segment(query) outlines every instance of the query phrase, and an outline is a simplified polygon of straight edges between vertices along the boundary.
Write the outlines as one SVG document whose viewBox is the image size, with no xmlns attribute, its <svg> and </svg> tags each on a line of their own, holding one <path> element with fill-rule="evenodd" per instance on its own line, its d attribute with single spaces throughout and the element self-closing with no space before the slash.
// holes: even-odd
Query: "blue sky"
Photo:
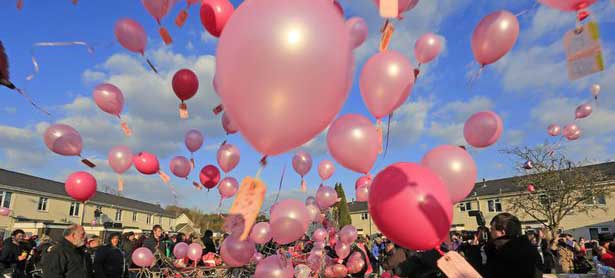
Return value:
<svg viewBox="0 0 615 278">
<path fill-rule="evenodd" d="M 99 190 L 115 187 L 116 176 L 106 164 L 107 150 L 118 144 L 128 145 L 135 153 L 142 150 L 159 154 L 163 170 L 168 171 L 168 161 L 175 155 L 190 155 L 183 143 L 183 135 L 189 128 L 197 128 L 205 134 L 205 145 L 196 155 L 197 167 L 190 176 L 198 180 L 198 170 L 205 164 L 214 163 L 217 147 L 225 139 L 219 118 L 209 111 L 220 102 L 210 86 L 215 67 L 216 39 L 208 35 L 200 23 L 197 6 L 192 7 L 186 25 L 180 29 L 172 21 L 186 2 L 178 3 L 163 22 L 173 37 L 174 43 L 165 47 L 158 34 L 155 20 L 147 14 L 140 1 L 81 1 L 75 6 L 69 1 L 42 1 L 24 0 L 23 10 L 19 12 L 11 1 L 4 1 L 0 14 L 3 26 L 0 36 L 9 55 L 12 80 L 52 113 L 52 118 L 35 111 L 20 95 L 0 87 L 3 96 L 0 105 L 0 167 L 62 181 L 73 171 L 88 170 L 73 157 L 62 157 L 46 150 L 41 135 L 50 123 L 61 122 L 70 124 L 80 132 L 84 140 L 84 155 L 100 166 L 91 171 L 99 180 Z M 386 157 L 380 156 L 371 173 L 375 174 L 385 166 L 398 161 L 418 161 L 427 150 L 440 144 L 463 144 L 463 123 L 468 116 L 479 111 L 490 109 L 500 114 L 506 128 L 499 142 L 484 150 L 470 150 L 479 168 L 479 179 L 504 177 L 516 173 L 509 158 L 498 151 L 508 146 L 540 144 L 547 139 L 546 126 L 551 123 L 563 125 L 573 120 L 574 107 L 590 99 L 589 86 L 597 82 L 603 87 L 598 109 L 590 117 L 579 122 L 584 134 L 578 141 L 564 143 L 565 150 L 575 159 L 599 162 L 613 159 L 615 132 L 615 67 L 612 62 L 615 43 L 615 6 L 609 1 L 601 0 L 591 9 L 600 26 L 607 70 L 573 82 L 567 80 L 565 58 L 561 40 L 565 32 L 574 27 L 575 14 L 558 12 L 530 1 L 446 0 L 423 0 L 399 22 L 395 22 L 396 29 L 390 47 L 406 55 L 416 64 L 412 55 L 415 40 L 425 32 L 438 33 L 446 38 L 445 50 L 438 59 L 422 68 L 422 73 L 407 102 L 396 113 L 391 126 L 391 146 Z M 469 74 L 478 69 L 470 50 L 470 38 L 474 27 L 483 16 L 500 9 L 507 9 L 514 13 L 529 11 L 519 17 L 521 34 L 513 50 L 498 62 L 487 67 L 478 81 L 470 88 L 467 83 Z M 376 52 L 382 20 L 370 0 L 342 0 L 346 18 L 361 16 L 367 21 L 370 30 L 367 42 L 354 52 L 357 66 L 352 91 L 340 114 L 357 113 L 369 116 L 358 90 L 358 76 L 365 61 Z M 150 72 L 142 58 L 124 49 L 114 40 L 113 27 L 116 19 L 129 17 L 143 24 L 149 39 L 146 54 L 160 70 L 160 76 Z M 123 90 L 126 100 L 124 117 L 136 134 L 130 138 L 124 137 L 115 118 L 98 110 L 91 98 L 91 90 L 100 82 L 112 82 Z M 299 178 L 290 165 L 292 152 L 270 158 L 261 178 L 269 185 L 268 198 L 275 196 L 282 168 L 287 165 L 281 196 L 303 199 L 308 195 L 299 191 Z M 125 175 L 127 196 L 164 204 L 174 202 L 171 194 L 156 176 L 141 176 L 132 168 Z M 177 115 L 178 101 L 170 88 L 173 72 L 184 66 L 196 70 L 200 79 L 200 90 L 188 103 L 191 118 L 182 122 Z M 188 181 L 173 178 L 171 183 L 179 189 L 178 205 L 212 211 L 216 209 L 219 196 L 217 191 L 196 191 Z M 256 174 L 260 157 L 238 134 L 227 139 L 240 148 L 242 156 L 239 166 L 229 174 L 239 179 Z M 94 46 L 94 55 L 79 47 L 35 48 L 34 53 L 40 65 L 40 73 L 28 83 L 24 78 L 34 70 L 30 61 L 33 43 L 46 41 L 85 41 Z M 302 147 L 313 154 L 314 166 L 306 178 L 312 195 L 320 182 L 315 168 L 321 159 L 329 159 L 323 133 Z M 343 182 L 349 199 L 354 196 L 354 181 L 360 176 L 337 165 L 337 170 L 330 182 Z M 236 8 L 242 1 L 232 1 Z"/>
</svg>

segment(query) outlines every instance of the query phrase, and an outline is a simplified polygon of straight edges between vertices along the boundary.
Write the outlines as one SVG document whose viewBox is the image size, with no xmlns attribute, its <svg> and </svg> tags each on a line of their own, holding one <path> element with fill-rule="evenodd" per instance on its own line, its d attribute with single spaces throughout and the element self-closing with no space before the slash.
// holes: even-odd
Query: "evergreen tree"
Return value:
<svg viewBox="0 0 615 278">
<path fill-rule="evenodd" d="M 339 199 L 340 197 L 340 201 L 336 203 L 335 208 L 338 227 L 339 228 L 343 227 L 343 226 L 352 224 L 350 215 L 345 194 L 343 187 L 341 183 L 336 183 L 335 188 L 335 189 L 337 193 Z"/>
</svg>

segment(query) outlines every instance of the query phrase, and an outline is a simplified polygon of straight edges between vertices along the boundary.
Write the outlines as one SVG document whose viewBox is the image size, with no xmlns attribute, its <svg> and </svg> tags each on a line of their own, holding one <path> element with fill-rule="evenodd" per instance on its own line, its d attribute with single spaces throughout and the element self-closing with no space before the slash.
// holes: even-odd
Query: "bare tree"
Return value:
<svg viewBox="0 0 615 278">
<path fill-rule="evenodd" d="M 502 152 L 511 156 L 515 162 L 520 175 L 516 177 L 515 182 L 520 190 L 524 190 L 528 193 L 518 195 L 511 198 L 511 206 L 513 211 L 517 213 L 524 213 L 546 226 L 551 232 L 554 237 L 560 227 L 561 221 L 571 213 L 586 213 L 598 207 L 591 205 L 599 198 L 607 198 L 613 190 L 610 186 L 605 185 L 606 177 L 597 166 L 583 166 L 584 162 L 574 162 L 568 158 L 557 144 L 546 144 L 535 147 L 515 147 L 503 150 Z M 533 193 L 526 189 L 530 184 L 534 187 Z"/>
</svg>

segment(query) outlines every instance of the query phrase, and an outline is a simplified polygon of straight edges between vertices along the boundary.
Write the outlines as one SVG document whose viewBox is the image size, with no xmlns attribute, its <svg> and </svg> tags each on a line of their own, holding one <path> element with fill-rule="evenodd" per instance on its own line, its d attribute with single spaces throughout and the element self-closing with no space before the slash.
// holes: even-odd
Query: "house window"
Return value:
<svg viewBox="0 0 615 278">
<path fill-rule="evenodd" d="M 609 232 L 609 228 L 608 227 L 604 228 L 604 227 L 599 229 L 601 229 L 601 232 Z"/>
<path fill-rule="evenodd" d="M 464 212 L 465 211 L 471 211 L 472 209 L 471 202 L 464 202 L 459 204 L 460 211 Z"/>
<path fill-rule="evenodd" d="M 70 207 L 69 214 L 71 216 L 79 216 L 80 203 L 76 202 L 72 202 Z"/>
<path fill-rule="evenodd" d="M 489 212 L 502 212 L 502 206 L 499 198 L 497 199 L 488 200 L 488 208 Z"/>
<path fill-rule="evenodd" d="M 122 211 L 121 209 L 117 209 L 116 212 L 115 217 L 115 221 L 117 222 L 121 221 L 122 215 Z"/>
<path fill-rule="evenodd" d="M 584 204 L 589 205 L 606 205 L 606 199 L 605 195 L 598 195 L 600 196 L 595 196 L 588 199 L 584 201 Z"/>
<path fill-rule="evenodd" d="M 151 217 L 152 217 L 149 213 L 146 218 L 146 224 L 151 224 Z"/>
<path fill-rule="evenodd" d="M 367 212 L 363 212 L 362 214 L 361 212 L 361 220 L 367 220 L 368 218 L 368 214 Z"/>
<path fill-rule="evenodd" d="M 137 212 L 133 212 L 132 219 L 133 222 L 136 222 L 137 220 Z"/>
<path fill-rule="evenodd" d="M 1 195 L 0 196 L 0 203 L 1 207 L 8 208 L 10 208 L 12 192 L 0 191 Z"/>
<path fill-rule="evenodd" d="M 48 198 L 46 197 L 39 197 L 38 206 L 38 210 L 41 211 L 47 211 Z"/>
</svg>

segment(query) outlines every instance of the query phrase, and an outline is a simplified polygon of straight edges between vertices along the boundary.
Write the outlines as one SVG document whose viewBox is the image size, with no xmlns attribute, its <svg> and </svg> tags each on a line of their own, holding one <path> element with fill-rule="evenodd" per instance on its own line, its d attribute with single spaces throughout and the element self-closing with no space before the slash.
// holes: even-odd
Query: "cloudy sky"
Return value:
<svg viewBox="0 0 615 278">
<path fill-rule="evenodd" d="M 48 117 L 32 109 L 23 98 L 3 87 L 0 105 L 0 167 L 62 181 L 73 171 L 88 170 L 97 177 L 100 191 L 116 188 L 116 176 L 106 164 L 107 151 L 115 145 L 128 145 L 134 152 L 147 151 L 160 156 L 162 169 L 168 172 L 168 162 L 175 155 L 190 156 L 183 143 L 184 132 L 195 127 L 205 134 L 205 145 L 196 153 L 197 169 L 215 161 L 216 150 L 225 137 L 218 117 L 210 111 L 220 102 L 211 85 L 215 67 L 216 39 L 205 33 L 198 16 L 198 7 L 192 7 L 186 25 L 180 29 L 173 24 L 174 17 L 186 3 L 179 3 L 163 21 L 173 36 L 174 43 L 166 47 L 159 37 L 155 21 L 148 15 L 139 1 L 81 1 L 75 6 L 69 1 L 39 1 L 25 0 L 23 10 L 17 12 L 13 2 L 6 0 L 0 10 L 3 25 L 0 37 L 9 55 L 13 82 L 22 87 L 54 115 Z M 398 161 L 418 161 L 427 150 L 441 144 L 465 144 L 462 134 L 464 119 L 477 111 L 492 110 L 501 115 L 505 128 L 499 143 L 483 150 L 470 149 L 479 169 L 479 179 L 504 177 L 516 173 L 509 158 L 499 153 L 502 148 L 519 145 L 533 145 L 556 139 L 548 138 L 545 129 L 551 123 L 564 125 L 574 120 L 574 107 L 591 99 L 588 87 L 596 82 L 602 86 L 602 94 L 594 114 L 578 123 L 584 133 L 579 141 L 562 143 L 566 151 L 574 158 L 600 162 L 614 159 L 615 152 L 615 67 L 613 63 L 615 42 L 615 4 L 601 0 L 591 9 L 602 30 L 602 41 L 607 70 L 573 82 L 568 80 L 562 38 L 565 32 L 574 27 L 575 13 L 561 13 L 527 0 L 423 0 L 399 22 L 395 22 L 396 29 L 390 47 L 404 54 L 416 64 L 412 55 L 415 39 L 427 32 L 438 33 L 446 38 L 445 50 L 437 60 L 421 68 L 422 73 L 408 101 L 396 112 L 391 125 L 390 149 L 386 157 L 380 156 L 371 172 L 375 174 L 384 167 Z M 469 86 L 468 79 L 478 68 L 471 53 L 470 40 L 473 28 L 483 16 L 502 8 L 520 15 L 521 34 L 513 50 L 501 60 L 485 69 L 479 79 Z M 196 191 L 189 181 L 173 178 L 170 183 L 176 187 L 179 195 L 176 201 L 157 176 L 144 176 L 132 169 L 125 174 L 125 194 L 130 197 L 165 204 L 176 202 L 180 205 L 215 211 L 219 200 L 218 191 Z M 352 113 L 369 114 L 360 96 L 357 82 L 360 70 L 367 59 L 376 52 L 382 20 L 371 0 L 341 0 L 346 18 L 362 16 L 369 25 L 369 36 L 364 45 L 354 51 L 357 68 L 351 93 L 340 114 Z M 83 155 L 99 166 L 90 171 L 74 157 L 63 157 L 50 152 L 43 143 L 42 134 L 48 125 L 58 122 L 70 124 L 80 132 L 84 141 Z M 157 75 L 150 71 L 143 58 L 125 50 L 114 40 L 113 27 L 116 20 L 125 17 L 133 18 L 145 26 L 149 39 L 146 54 L 161 72 Z M 269 199 L 275 197 L 283 167 L 287 167 L 280 198 L 292 197 L 302 199 L 308 195 L 299 191 L 299 178 L 290 165 L 292 153 L 270 158 L 261 176 L 269 187 Z M 135 132 L 129 139 L 122 133 L 117 119 L 100 111 L 91 98 L 92 89 L 101 82 L 113 83 L 123 90 L 126 101 L 123 117 Z M 200 82 L 199 93 L 189 101 L 190 120 L 179 120 L 177 113 L 178 101 L 171 88 L 171 76 L 180 68 L 190 68 L 198 74 Z M 260 157 L 238 134 L 227 138 L 241 150 L 241 164 L 229 174 L 239 179 L 256 174 Z M 329 159 L 323 133 L 302 147 L 313 155 L 315 165 L 306 178 L 312 194 L 320 183 L 315 167 L 323 159 Z M 96 49 L 92 55 L 81 47 L 32 48 L 34 43 L 47 41 L 86 41 Z M 349 199 L 354 195 L 354 181 L 360 176 L 337 165 L 337 171 L 331 182 L 343 182 Z M 33 80 L 26 82 L 25 77 L 33 71 L 31 54 L 37 57 L 41 69 Z M 196 169 L 190 176 L 191 180 L 199 180 Z M 236 8 L 241 1 L 233 0 Z"/>
</svg>

